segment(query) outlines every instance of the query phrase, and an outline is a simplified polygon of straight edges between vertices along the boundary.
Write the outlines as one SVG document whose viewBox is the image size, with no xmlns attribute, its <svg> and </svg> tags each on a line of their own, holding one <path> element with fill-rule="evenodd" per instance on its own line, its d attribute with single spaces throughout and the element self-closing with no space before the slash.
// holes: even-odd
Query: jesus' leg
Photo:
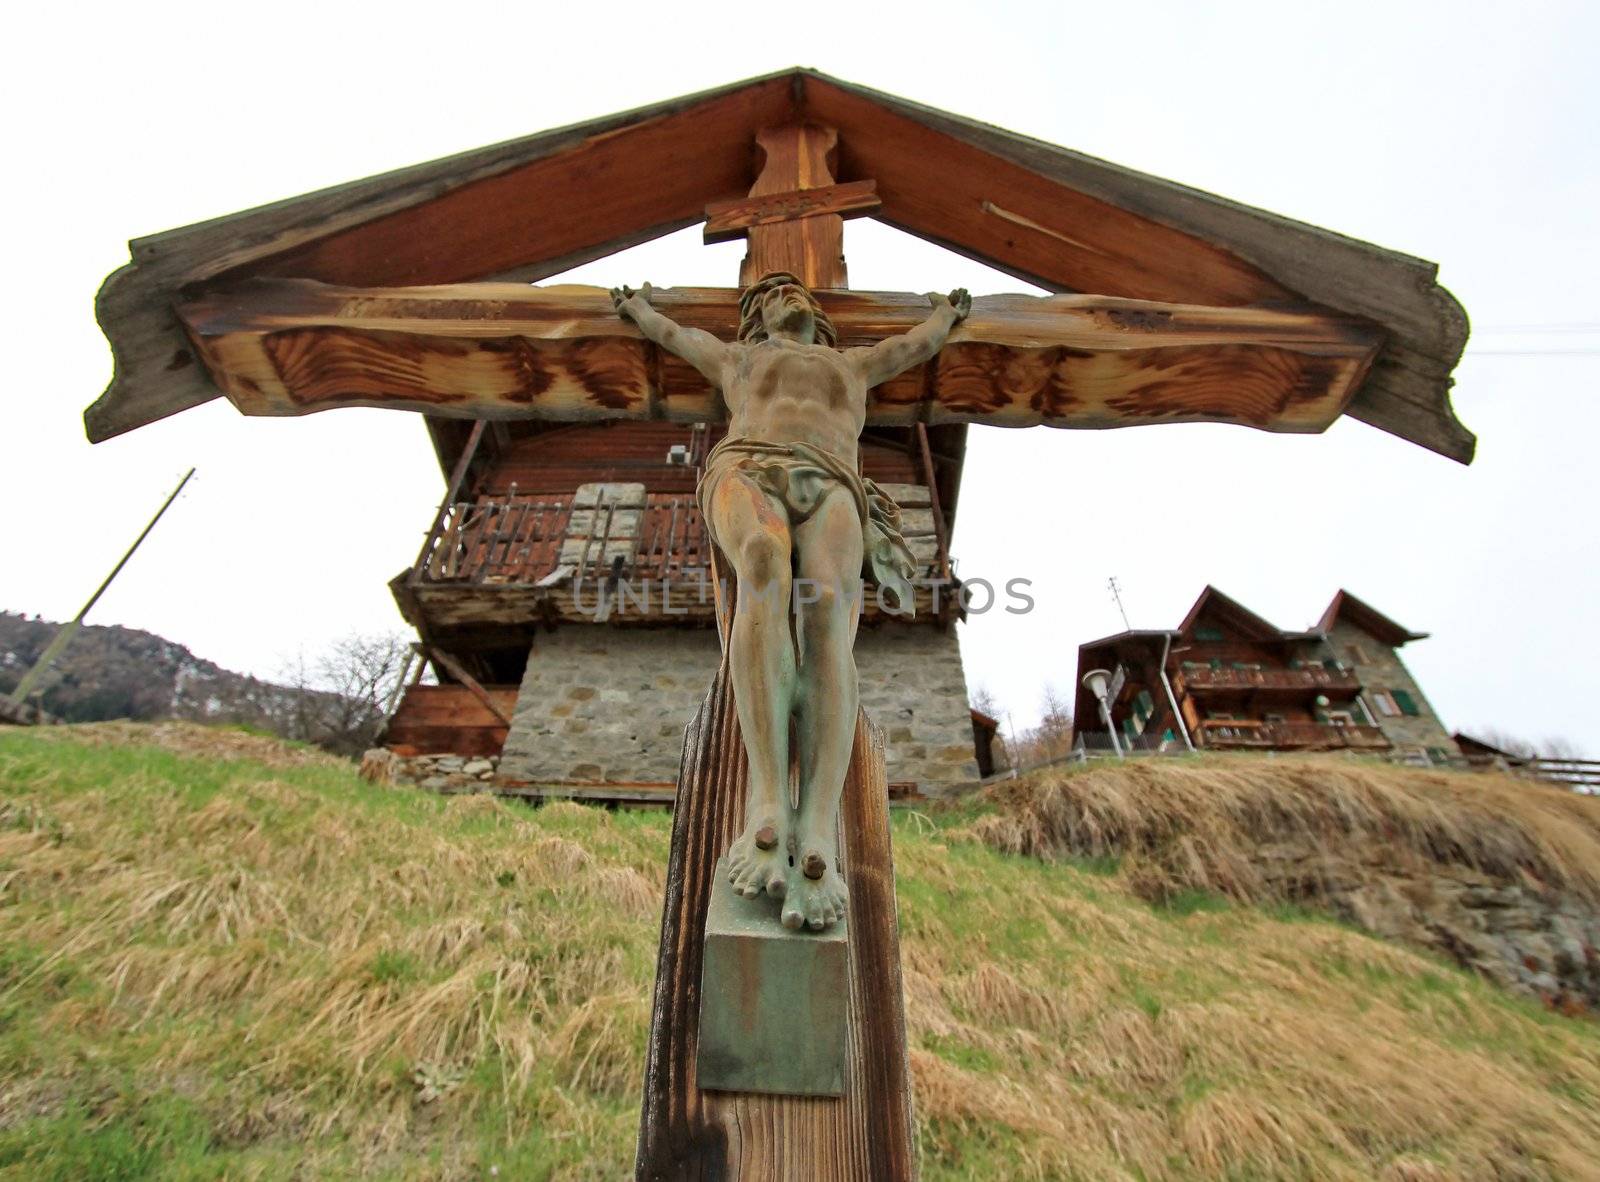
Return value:
<svg viewBox="0 0 1600 1182">
<path fill-rule="evenodd" d="M 789 721 L 796 677 L 794 648 L 788 618 L 791 584 L 791 544 L 786 511 L 755 485 L 734 472 L 719 482 L 708 508 L 716 541 L 735 568 L 738 588 L 729 642 L 729 662 L 736 707 L 749 764 L 745 828 L 729 849 L 729 881 L 736 892 L 749 899 L 765 892 L 780 899 L 786 891 L 790 838 L 788 787 L 789 763 Z"/>
<path fill-rule="evenodd" d="M 853 746 L 860 693 L 853 653 L 855 624 L 860 607 L 859 583 L 863 549 L 860 516 L 848 489 L 835 488 L 823 499 L 811 516 L 794 530 L 799 581 L 795 590 L 799 646 L 798 736 L 800 775 L 800 803 L 795 822 L 795 866 L 791 868 L 782 916 L 785 926 L 824 929 L 845 917 L 846 891 L 838 866 L 838 808 Z"/>
</svg>

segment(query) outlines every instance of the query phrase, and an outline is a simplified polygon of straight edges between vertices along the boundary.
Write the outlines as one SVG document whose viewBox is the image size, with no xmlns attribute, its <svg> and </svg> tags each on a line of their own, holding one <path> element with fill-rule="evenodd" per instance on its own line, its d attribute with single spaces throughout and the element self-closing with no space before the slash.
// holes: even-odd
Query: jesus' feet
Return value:
<svg viewBox="0 0 1600 1182">
<path fill-rule="evenodd" d="M 833 842 L 824 842 L 801 842 L 795 858 L 795 864 L 788 872 L 789 881 L 781 918 L 786 927 L 796 930 L 806 925 L 815 930 L 825 930 L 846 917 L 847 892 L 837 865 L 837 854 Z"/>
<path fill-rule="evenodd" d="M 755 815 L 748 821 L 744 831 L 733 843 L 728 852 L 728 880 L 736 894 L 748 899 L 758 898 L 764 891 L 775 898 L 784 898 L 787 886 L 787 845 L 785 827 L 779 817 Z"/>
</svg>

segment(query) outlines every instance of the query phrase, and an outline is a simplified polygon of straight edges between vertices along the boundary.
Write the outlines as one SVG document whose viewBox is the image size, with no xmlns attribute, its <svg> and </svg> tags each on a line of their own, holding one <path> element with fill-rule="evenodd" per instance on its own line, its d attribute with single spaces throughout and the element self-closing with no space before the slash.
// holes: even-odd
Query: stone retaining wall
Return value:
<svg viewBox="0 0 1600 1182">
<path fill-rule="evenodd" d="M 1572 895 L 1547 889 L 1530 878 L 1516 883 L 1459 865 L 1431 863 L 1402 870 L 1380 851 L 1365 863 L 1327 855 L 1304 844 L 1284 843 L 1262 846 L 1254 855 L 1277 894 L 1315 902 L 1368 932 L 1435 951 L 1507 988 L 1569 1012 L 1600 1010 L 1600 907 Z"/>
</svg>

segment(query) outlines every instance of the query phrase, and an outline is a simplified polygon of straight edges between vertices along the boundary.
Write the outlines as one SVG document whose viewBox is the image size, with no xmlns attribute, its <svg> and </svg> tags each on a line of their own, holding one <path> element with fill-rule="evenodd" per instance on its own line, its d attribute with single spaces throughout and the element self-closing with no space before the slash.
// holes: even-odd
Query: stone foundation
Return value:
<svg viewBox="0 0 1600 1182">
<path fill-rule="evenodd" d="M 404 757 L 384 748 L 375 748 L 364 753 L 360 766 L 361 777 L 377 783 L 410 784 L 426 790 L 447 793 L 475 792 L 490 790 L 501 759 L 497 756 L 466 756 L 446 754 L 432 754 Z"/>
<path fill-rule="evenodd" d="M 716 633 L 707 629 L 627 629 L 601 625 L 566 625 L 538 637 L 531 652 L 499 771 L 504 780 L 531 783 L 670 783 L 676 781 L 684 729 L 712 681 L 720 656 Z M 966 689 L 956 635 L 924 624 L 889 623 L 861 631 L 856 650 L 864 708 L 888 736 L 888 781 L 916 783 L 921 791 L 935 796 L 978 779 Z"/>
</svg>

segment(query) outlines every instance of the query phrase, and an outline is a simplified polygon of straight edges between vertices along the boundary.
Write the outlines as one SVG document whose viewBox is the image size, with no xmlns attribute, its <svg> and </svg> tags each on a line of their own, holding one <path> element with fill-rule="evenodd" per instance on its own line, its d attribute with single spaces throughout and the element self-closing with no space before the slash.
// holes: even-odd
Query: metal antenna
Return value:
<svg viewBox="0 0 1600 1182">
<path fill-rule="evenodd" d="M 1128 619 L 1120 594 L 1120 586 L 1116 577 L 1111 575 L 1107 585 L 1125 624 L 1125 630 L 1131 631 L 1131 624 Z"/>
</svg>

